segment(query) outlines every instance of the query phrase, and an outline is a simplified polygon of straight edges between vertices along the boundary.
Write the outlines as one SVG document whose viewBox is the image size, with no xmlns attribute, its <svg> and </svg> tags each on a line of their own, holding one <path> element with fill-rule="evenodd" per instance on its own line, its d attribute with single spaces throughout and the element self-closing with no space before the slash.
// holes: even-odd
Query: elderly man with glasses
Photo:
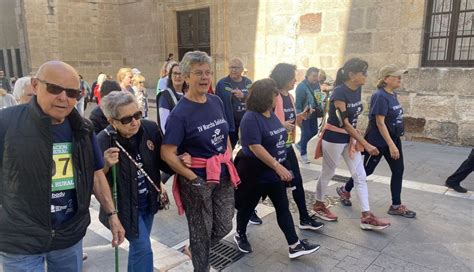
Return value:
<svg viewBox="0 0 474 272">
<path fill-rule="evenodd" d="M 82 271 L 82 240 L 90 223 L 89 208 L 92 190 L 107 214 L 113 237 L 112 246 L 118 246 L 124 239 L 124 230 L 117 216 L 108 184 L 102 169 L 104 165 L 103 159 L 91 123 L 82 118 L 74 108 L 79 91 L 79 76 L 74 68 L 67 64 L 59 61 L 49 61 L 41 66 L 32 82 L 36 95 L 29 103 L 3 110 L 0 114 L 0 258 L 4 271 L 44 271 L 45 260 L 49 271 Z"/>
</svg>

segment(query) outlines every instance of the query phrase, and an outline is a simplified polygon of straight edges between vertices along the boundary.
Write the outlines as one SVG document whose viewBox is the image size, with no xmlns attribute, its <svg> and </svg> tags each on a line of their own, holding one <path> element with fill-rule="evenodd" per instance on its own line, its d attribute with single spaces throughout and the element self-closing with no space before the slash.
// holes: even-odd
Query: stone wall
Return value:
<svg viewBox="0 0 474 272">
<path fill-rule="evenodd" d="M 120 25 L 119 6 L 117 0 L 99 0 L 95 1 L 73 0 L 62 1 L 52 0 L 48 1 L 40 0 L 24 0 L 23 15 L 26 27 L 27 50 L 29 55 L 29 71 L 35 71 L 44 61 L 56 59 L 64 61 L 74 66 L 87 80 L 92 81 L 96 78 L 96 74 L 101 71 L 114 75 L 119 67 L 123 64 L 123 55 L 122 48 L 123 40 L 120 36 Z"/>
</svg>

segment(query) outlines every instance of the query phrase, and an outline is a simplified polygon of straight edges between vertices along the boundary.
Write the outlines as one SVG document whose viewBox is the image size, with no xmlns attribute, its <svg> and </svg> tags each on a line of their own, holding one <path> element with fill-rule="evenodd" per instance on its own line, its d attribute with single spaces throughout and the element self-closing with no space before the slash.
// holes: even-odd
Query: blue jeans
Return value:
<svg viewBox="0 0 474 272">
<path fill-rule="evenodd" d="M 144 272 L 153 271 L 153 255 L 151 247 L 150 239 L 150 235 L 153 223 L 154 215 L 148 213 L 142 214 L 140 213 L 138 220 L 138 237 L 133 239 L 128 239 L 130 244 L 129 248 L 128 263 L 128 271 L 131 272 L 136 271 L 140 272 Z"/>
<path fill-rule="evenodd" d="M 307 153 L 307 144 L 310 139 L 317 134 L 318 129 L 317 118 L 315 117 L 311 117 L 306 120 L 303 120 L 301 126 L 301 138 L 299 143 L 300 145 L 300 154 L 302 155 L 306 155 Z"/>
<path fill-rule="evenodd" d="M 10 272 L 41 272 L 45 271 L 45 261 L 48 267 L 48 272 L 57 272 L 67 271 L 76 272 L 82 271 L 83 262 L 82 257 L 82 239 L 78 243 L 66 249 L 56 250 L 40 254 L 23 255 L 21 254 L 12 254 L 0 252 L 0 260 L 3 264 L 3 270 Z"/>
</svg>

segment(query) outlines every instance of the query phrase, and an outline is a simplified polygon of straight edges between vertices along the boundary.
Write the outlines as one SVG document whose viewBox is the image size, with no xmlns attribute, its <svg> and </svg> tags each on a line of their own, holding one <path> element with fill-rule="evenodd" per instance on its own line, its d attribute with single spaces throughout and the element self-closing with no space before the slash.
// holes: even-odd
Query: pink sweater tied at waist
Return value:
<svg viewBox="0 0 474 272">
<path fill-rule="evenodd" d="M 225 153 L 216 155 L 207 159 L 203 158 L 192 157 L 191 162 L 191 168 L 205 168 L 206 170 L 207 182 L 219 183 L 221 174 L 221 164 L 225 164 L 229 173 L 230 179 L 235 188 L 240 183 L 240 179 L 238 175 L 237 171 L 234 165 L 231 160 L 231 153 L 228 148 Z M 175 175 L 173 183 L 172 191 L 178 210 L 178 215 L 183 215 L 185 211 L 181 198 L 178 180 L 178 175 Z"/>
<path fill-rule="evenodd" d="M 345 129 L 337 127 L 328 123 L 327 122 L 321 133 L 318 140 L 316 147 L 315 157 L 313 158 L 317 159 L 323 156 L 322 147 L 322 142 L 323 136 L 326 130 L 329 130 L 335 132 L 346 134 L 348 134 L 348 133 Z M 355 153 L 356 152 L 360 152 L 364 150 L 364 146 L 353 137 L 351 135 L 349 142 L 349 157 L 352 159 Z"/>
</svg>

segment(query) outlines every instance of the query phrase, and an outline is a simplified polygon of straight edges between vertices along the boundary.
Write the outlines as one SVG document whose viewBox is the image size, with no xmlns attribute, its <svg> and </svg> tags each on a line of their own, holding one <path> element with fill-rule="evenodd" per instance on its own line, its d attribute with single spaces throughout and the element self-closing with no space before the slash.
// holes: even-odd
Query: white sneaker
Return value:
<svg viewBox="0 0 474 272">
<path fill-rule="evenodd" d="M 307 155 L 301 155 L 301 160 L 303 164 L 309 164 L 310 162 L 308 159 Z"/>
</svg>

